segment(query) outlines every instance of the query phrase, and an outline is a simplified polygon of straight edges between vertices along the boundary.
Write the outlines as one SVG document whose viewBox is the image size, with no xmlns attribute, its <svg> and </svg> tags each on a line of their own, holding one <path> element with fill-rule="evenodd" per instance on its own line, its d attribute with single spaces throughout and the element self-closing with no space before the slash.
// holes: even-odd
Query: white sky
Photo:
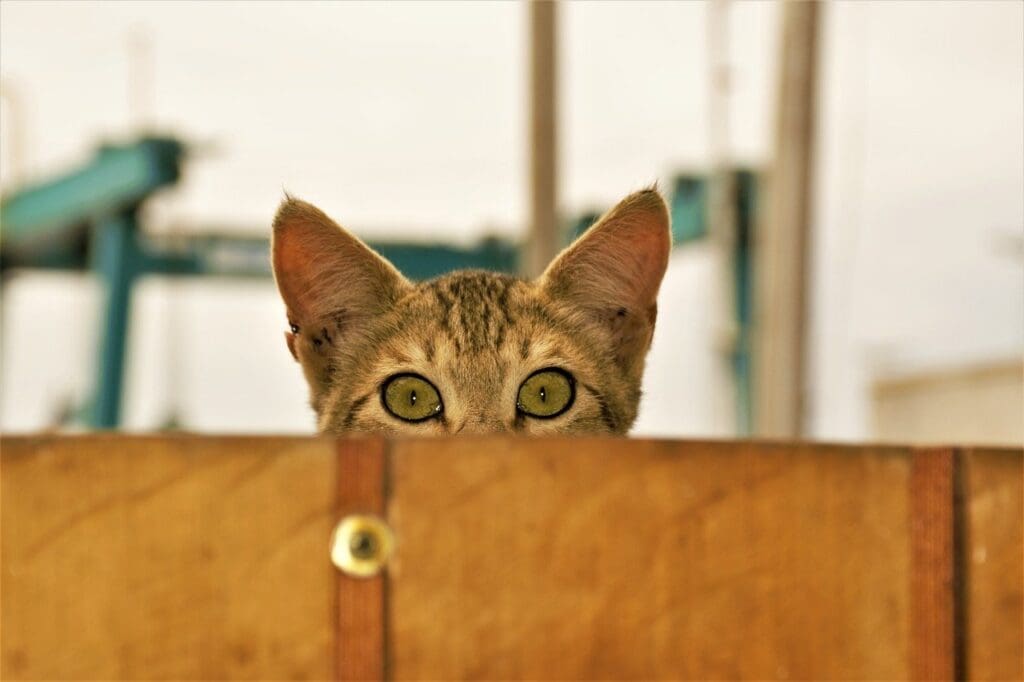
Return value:
<svg viewBox="0 0 1024 682">
<path fill-rule="evenodd" d="M 515 231 L 525 211 L 525 8 L 514 3 L 164 3 L 152 2 L 3 3 L 2 74 L 17 88 L 30 112 L 26 126 L 31 172 L 44 174 L 83 157 L 97 135 L 123 136 L 140 118 L 213 147 L 216 153 L 195 163 L 168 212 L 191 221 L 231 222 L 262 230 L 284 189 L 318 202 L 366 234 L 423 229 L 464 238 L 492 224 Z M 706 156 L 704 8 L 692 3 L 576 3 L 563 6 L 562 63 L 563 196 L 566 207 L 608 202 L 681 166 L 700 165 Z M 767 97 L 767 43 L 774 14 L 770 5 L 749 4 L 733 10 L 748 34 L 738 43 L 736 150 L 747 156 L 762 157 L 767 139 L 762 100 Z M 142 67 L 151 77 L 139 90 L 147 111 L 133 113 L 129 93 L 132 35 L 146 36 L 152 48 Z"/>
<path fill-rule="evenodd" d="M 26 114 L 16 128 L 6 104 L 0 123 L 0 181 L 9 186 L 13 135 L 24 140 L 23 172 L 40 178 L 85 158 L 100 137 L 124 138 L 142 121 L 210 146 L 191 166 L 185 182 L 157 202 L 149 224 L 231 225 L 249 231 L 264 231 L 284 188 L 311 200 L 366 237 L 407 236 L 470 241 L 489 231 L 519 234 L 526 210 L 525 7 L 512 3 L 49 3 L 6 0 L 0 5 L 0 77 Z M 1019 355 L 1024 347 L 1024 269 L 998 245 L 1024 233 L 1024 11 L 1022 3 L 832 3 L 825 12 L 818 186 L 816 190 L 812 425 L 822 438 L 867 437 L 867 390 L 875 373 Z M 637 187 L 707 163 L 706 4 L 579 2 L 562 5 L 561 59 L 562 203 L 567 212 L 608 204 Z M 216 430 L 309 430 L 300 375 L 283 349 L 281 309 L 270 284 L 176 285 L 150 281 L 137 299 L 129 384 L 128 423 L 140 429 L 160 422 L 170 395 L 191 427 Z M 59 396 L 83 396 L 89 390 L 95 298 L 89 287 L 58 278 L 26 277 L 5 290 L 0 422 L 8 429 L 45 425 Z M 679 251 L 666 281 L 639 432 L 687 435 L 727 433 L 717 405 L 709 262 L 700 248 Z M 770 3 L 733 3 L 730 14 L 733 91 L 730 120 L 732 152 L 743 163 L 764 163 L 770 146 L 777 8 Z M 134 91 L 143 108 L 130 105 L 130 35 L 147 37 L 146 85 Z"/>
</svg>

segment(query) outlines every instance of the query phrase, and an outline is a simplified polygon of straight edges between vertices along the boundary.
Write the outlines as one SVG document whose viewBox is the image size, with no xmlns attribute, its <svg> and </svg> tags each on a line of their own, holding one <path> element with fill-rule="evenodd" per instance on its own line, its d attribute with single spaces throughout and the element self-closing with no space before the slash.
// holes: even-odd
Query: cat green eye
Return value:
<svg viewBox="0 0 1024 682">
<path fill-rule="evenodd" d="M 573 403 L 575 396 L 575 387 L 573 377 L 566 371 L 556 368 L 546 368 L 533 373 L 520 386 L 517 398 L 517 408 L 521 413 L 538 418 L 553 418 L 565 412 Z"/>
<path fill-rule="evenodd" d="M 392 415 L 399 419 L 410 422 L 418 422 L 426 420 L 441 414 L 443 406 L 439 392 L 431 383 L 419 375 L 411 374 L 398 374 L 387 380 L 383 387 L 382 394 L 382 401 L 386 410 Z"/>
</svg>

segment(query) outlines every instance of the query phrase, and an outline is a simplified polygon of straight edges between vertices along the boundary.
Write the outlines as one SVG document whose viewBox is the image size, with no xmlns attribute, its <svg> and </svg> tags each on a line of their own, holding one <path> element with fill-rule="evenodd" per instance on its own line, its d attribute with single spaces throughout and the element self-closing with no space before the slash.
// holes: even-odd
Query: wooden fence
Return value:
<svg viewBox="0 0 1024 682">
<path fill-rule="evenodd" d="M 1024 679 L 1024 454 L 1019 450 L 593 439 L 334 440 L 313 438 L 126 437 L 112 436 L 4 438 L 1 443 L 2 537 L 0 611 L 3 679 L 925 679 Z M 387 521 L 396 544 L 383 575 L 353 578 L 333 567 L 328 552 L 336 523 L 351 513 L 373 513 Z"/>
</svg>

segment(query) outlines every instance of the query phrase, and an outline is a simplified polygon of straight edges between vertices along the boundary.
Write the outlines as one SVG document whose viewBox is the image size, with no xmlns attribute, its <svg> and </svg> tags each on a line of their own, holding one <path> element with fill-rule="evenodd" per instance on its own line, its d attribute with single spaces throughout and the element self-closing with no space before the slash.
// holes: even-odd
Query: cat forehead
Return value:
<svg viewBox="0 0 1024 682">
<path fill-rule="evenodd" d="M 391 333 L 382 345 L 398 351 L 397 346 L 419 345 L 427 349 L 428 357 L 432 348 L 447 347 L 457 354 L 476 355 L 499 350 L 511 344 L 520 345 L 525 335 L 535 339 L 540 331 L 543 336 L 572 335 L 572 326 L 534 284 L 506 275 L 487 272 L 463 271 L 419 284 L 396 303 L 385 326 Z"/>
<path fill-rule="evenodd" d="M 410 313 L 420 312 L 449 332 L 461 337 L 473 344 L 493 345 L 493 336 L 507 326 L 521 324 L 536 316 L 542 307 L 538 294 L 531 284 L 510 276 L 486 272 L 469 271 L 456 273 L 423 283 L 395 307 L 401 315 L 404 309 Z"/>
<path fill-rule="evenodd" d="M 459 308 L 481 311 L 490 307 L 506 307 L 512 302 L 518 302 L 519 297 L 527 295 L 531 289 L 530 285 L 520 279 L 504 274 L 482 271 L 469 270 L 457 272 L 424 282 L 416 287 L 412 296 L 434 303 L 448 310 Z"/>
</svg>

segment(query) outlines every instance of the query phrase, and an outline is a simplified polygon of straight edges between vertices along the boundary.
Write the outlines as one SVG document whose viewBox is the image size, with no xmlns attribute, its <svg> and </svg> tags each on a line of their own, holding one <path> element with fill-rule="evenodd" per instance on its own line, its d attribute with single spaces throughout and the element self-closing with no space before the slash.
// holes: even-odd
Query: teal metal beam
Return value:
<svg viewBox="0 0 1024 682">
<path fill-rule="evenodd" d="M 670 205 L 670 212 L 672 221 L 673 243 L 679 245 L 702 239 L 707 233 L 707 221 L 708 181 L 704 176 L 680 175 L 674 179 Z"/>
<path fill-rule="evenodd" d="M 105 322 L 100 341 L 94 398 L 90 406 L 89 422 L 92 427 L 103 429 L 116 428 L 120 421 L 124 371 L 129 324 L 131 293 L 139 259 L 135 241 L 137 230 L 135 211 L 110 216 L 98 224 L 93 242 L 92 268 L 103 284 L 105 299 Z"/>
<path fill-rule="evenodd" d="M 707 179 L 701 176 L 687 175 L 677 175 L 673 181 L 673 188 L 669 202 L 673 240 L 673 245 L 677 246 L 703 239 L 707 233 L 706 217 L 707 213 Z M 602 216 L 602 212 L 591 210 L 581 214 L 571 223 L 566 231 L 565 246 L 581 235 Z"/>
<path fill-rule="evenodd" d="M 130 144 L 101 146 L 88 164 L 56 179 L 24 188 L 0 201 L 0 244 L 7 252 L 46 247 L 51 250 L 72 242 L 70 233 L 86 224 L 132 209 L 160 188 L 173 184 L 179 179 L 185 150 L 183 144 L 171 138 L 146 138 Z"/>
<path fill-rule="evenodd" d="M 737 334 L 732 352 L 732 364 L 736 395 L 736 419 L 738 435 L 747 436 L 753 433 L 752 345 L 753 341 L 753 243 L 758 197 L 757 176 L 750 170 L 741 170 L 736 173 L 735 185 L 736 191 L 736 235 L 734 251 L 732 260 L 735 298 L 733 303 Z"/>
<path fill-rule="evenodd" d="M 177 249 L 152 241 L 144 242 L 142 254 L 144 259 L 141 268 L 143 274 L 201 276 L 206 275 L 236 277 L 272 277 L 269 255 L 269 240 L 262 238 L 248 238 L 202 236 L 187 238 Z M 466 248 L 408 242 L 370 242 L 369 246 L 386 258 L 411 280 L 426 280 L 458 269 L 480 269 L 512 273 L 517 271 L 519 251 L 515 243 L 499 240 L 486 240 L 474 246 Z"/>
</svg>

